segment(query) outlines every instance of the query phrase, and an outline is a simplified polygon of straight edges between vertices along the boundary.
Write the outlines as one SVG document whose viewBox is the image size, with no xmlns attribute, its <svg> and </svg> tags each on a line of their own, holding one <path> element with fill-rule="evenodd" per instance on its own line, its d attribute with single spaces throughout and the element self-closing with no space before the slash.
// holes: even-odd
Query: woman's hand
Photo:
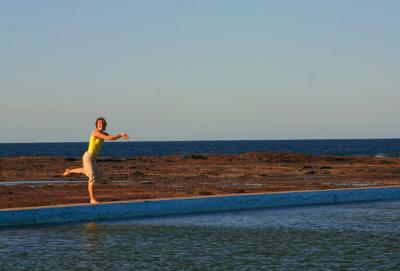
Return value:
<svg viewBox="0 0 400 271">
<path fill-rule="evenodd" d="M 122 136 L 120 137 L 126 140 L 130 139 L 129 138 L 128 134 L 124 132 L 122 132 L 118 135 Z"/>
</svg>

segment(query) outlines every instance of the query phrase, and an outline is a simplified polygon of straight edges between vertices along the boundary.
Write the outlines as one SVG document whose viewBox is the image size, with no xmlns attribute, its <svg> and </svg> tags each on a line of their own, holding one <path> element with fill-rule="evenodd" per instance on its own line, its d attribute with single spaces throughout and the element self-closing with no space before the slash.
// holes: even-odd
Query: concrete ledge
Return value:
<svg viewBox="0 0 400 271">
<path fill-rule="evenodd" d="M 131 201 L 103 203 L 95 205 L 86 204 L 64 205 L 44 207 L 5 209 L 0 210 L 0 227 L 17 226 L 41 224 L 53 224 L 69 222 L 102 220 L 109 219 L 119 219 L 152 216 L 222 211 L 250 209 L 255 208 L 280 207 L 325 204 L 330 204 L 354 202 L 385 200 L 396 200 L 400 199 L 400 186 L 392 186 L 390 187 L 347 189 L 342 189 L 311 191 L 248 194 L 215 196 L 184 198 Z"/>
</svg>

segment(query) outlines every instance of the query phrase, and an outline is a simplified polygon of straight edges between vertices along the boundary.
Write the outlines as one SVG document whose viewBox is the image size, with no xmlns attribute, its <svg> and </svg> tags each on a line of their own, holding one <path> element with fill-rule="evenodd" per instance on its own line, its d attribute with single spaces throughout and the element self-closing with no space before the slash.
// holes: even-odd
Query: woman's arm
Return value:
<svg viewBox="0 0 400 271">
<path fill-rule="evenodd" d="M 114 140 L 124 137 L 128 135 L 125 133 L 120 133 L 116 135 L 109 135 L 106 133 L 95 130 L 93 132 L 92 130 L 92 135 L 105 140 Z"/>
</svg>

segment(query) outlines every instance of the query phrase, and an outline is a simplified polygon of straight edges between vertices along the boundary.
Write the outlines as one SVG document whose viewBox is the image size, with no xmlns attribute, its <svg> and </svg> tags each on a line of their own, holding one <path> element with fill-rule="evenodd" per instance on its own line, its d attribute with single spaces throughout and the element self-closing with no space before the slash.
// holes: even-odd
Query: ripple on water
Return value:
<svg viewBox="0 0 400 271">
<path fill-rule="evenodd" d="M 39 270 L 66 270 L 77 269 L 114 270 L 137 269 L 166 270 L 201 270 L 205 269 L 224 270 L 295 269 L 320 270 L 322 269 L 339 270 L 353 269 L 358 270 L 396 269 L 400 264 L 399 256 L 400 230 L 400 202 L 377 202 L 372 203 L 284 208 L 154 218 L 53 226 L 30 227 L 18 229 L 0 229 L 0 261 L 4 270 L 15 270 L 16 265 L 22 269 L 34 267 Z"/>
</svg>

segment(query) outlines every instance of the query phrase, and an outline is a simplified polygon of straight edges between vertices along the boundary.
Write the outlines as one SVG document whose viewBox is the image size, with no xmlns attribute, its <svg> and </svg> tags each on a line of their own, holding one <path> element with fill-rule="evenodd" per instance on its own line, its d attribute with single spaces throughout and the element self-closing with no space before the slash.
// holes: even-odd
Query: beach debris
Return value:
<svg viewBox="0 0 400 271">
<path fill-rule="evenodd" d="M 125 161 L 123 159 L 107 158 L 100 158 L 96 160 L 99 162 L 121 162 Z"/>
<path fill-rule="evenodd" d="M 81 160 L 77 158 L 73 158 L 67 157 L 69 158 L 65 158 L 65 161 L 76 161 Z"/>
<path fill-rule="evenodd" d="M 193 154 L 189 157 L 192 159 L 197 160 L 208 160 L 208 156 L 203 155 L 199 155 Z"/>
<path fill-rule="evenodd" d="M 201 191 L 197 194 L 203 196 L 213 195 L 213 193 L 208 191 Z"/>
<path fill-rule="evenodd" d="M 140 171 L 136 171 L 131 174 L 133 177 L 143 177 L 146 175 L 142 172 Z"/>
<path fill-rule="evenodd" d="M 309 171 L 308 171 L 304 174 L 310 175 L 318 173 L 317 172 L 313 170 Z"/>
</svg>

